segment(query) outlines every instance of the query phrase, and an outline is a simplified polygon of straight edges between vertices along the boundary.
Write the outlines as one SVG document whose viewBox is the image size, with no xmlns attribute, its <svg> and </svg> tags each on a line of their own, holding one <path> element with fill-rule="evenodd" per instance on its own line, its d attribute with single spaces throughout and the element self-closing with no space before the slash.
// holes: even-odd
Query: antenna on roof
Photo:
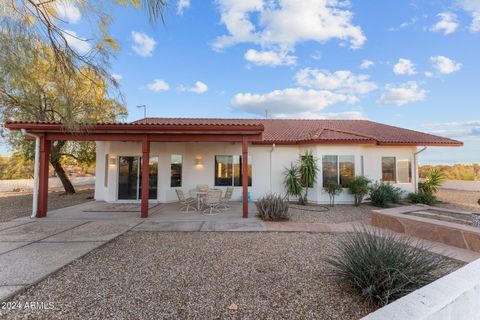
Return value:
<svg viewBox="0 0 480 320">
<path fill-rule="evenodd" d="M 146 118 L 146 116 L 147 106 L 145 105 L 139 105 L 135 107 L 138 108 L 143 108 L 144 110 L 144 118 Z"/>
<path fill-rule="evenodd" d="M 268 119 L 268 114 L 269 110 L 267 109 L 265 109 L 265 119 Z"/>
</svg>

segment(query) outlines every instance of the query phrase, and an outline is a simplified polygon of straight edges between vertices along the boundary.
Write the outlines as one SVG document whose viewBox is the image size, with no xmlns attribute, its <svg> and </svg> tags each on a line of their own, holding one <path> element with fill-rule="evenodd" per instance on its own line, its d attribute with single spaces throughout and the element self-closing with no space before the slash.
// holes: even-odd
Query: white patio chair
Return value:
<svg viewBox="0 0 480 320">
<path fill-rule="evenodd" d="M 224 196 L 221 199 L 221 201 L 220 206 L 225 209 L 226 209 L 230 208 L 228 203 L 229 203 L 232 197 L 234 190 L 234 188 L 232 187 L 227 187 L 227 189 Z"/>
<path fill-rule="evenodd" d="M 203 205 L 207 207 L 204 211 L 203 209 L 203 214 L 208 215 L 215 215 L 219 213 L 220 213 L 219 206 L 221 203 L 222 191 L 220 190 L 211 190 L 207 192 Z"/>
<path fill-rule="evenodd" d="M 197 200 L 192 197 L 190 197 L 186 198 L 182 190 L 180 189 L 175 189 L 179 201 L 182 205 L 182 207 L 180 209 L 181 212 L 186 212 L 188 213 L 190 208 L 194 209 L 192 210 L 195 211 L 196 211 L 195 205 L 197 201 Z"/>
<path fill-rule="evenodd" d="M 204 184 L 200 184 L 196 186 L 196 189 L 197 191 L 206 192 L 210 189 L 208 185 Z"/>
</svg>

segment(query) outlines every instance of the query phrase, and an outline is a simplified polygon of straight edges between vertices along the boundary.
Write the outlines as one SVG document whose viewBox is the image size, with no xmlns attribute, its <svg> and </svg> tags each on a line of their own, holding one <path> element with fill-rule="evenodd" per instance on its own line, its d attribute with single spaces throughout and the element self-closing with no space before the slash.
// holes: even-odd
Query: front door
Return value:
<svg viewBox="0 0 480 320">
<path fill-rule="evenodd" d="M 142 179 L 141 172 L 141 156 L 119 156 L 118 161 L 118 200 L 139 200 L 141 197 L 141 183 Z M 157 199 L 158 192 L 157 188 L 158 182 L 158 157 L 150 157 L 149 162 L 149 199 Z"/>
</svg>

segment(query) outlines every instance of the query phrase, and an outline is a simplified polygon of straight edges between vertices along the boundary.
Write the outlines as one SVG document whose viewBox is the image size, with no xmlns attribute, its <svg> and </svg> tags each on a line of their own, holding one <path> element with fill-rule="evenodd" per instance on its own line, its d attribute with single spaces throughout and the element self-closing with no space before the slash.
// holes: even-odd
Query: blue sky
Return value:
<svg viewBox="0 0 480 320">
<path fill-rule="evenodd" d="M 129 121 L 141 118 L 144 112 L 134 106 L 148 105 L 148 116 L 170 117 L 263 117 L 267 108 L 270 117 L 333 118 L 361 118 L 451 137 L 466 142 L 463 148 L 431 148 L 422 155 L 422 163 L 480 162 L 480 94 L 478 77 L 480 70 L 480 0 L 410 1 L 367 1 L 296 0 L 219 0 L 215 1 L 182 0 L 170 2 L 164 25 L 150 23 L 144 12 L 115 6 L 113 13 L 112 35 L 119 41 L 121 48 L 112 64 L 112 73 L 118 76 L 129 112 Z M 88 37 L 92 29 L 82 14 L 70 5 L 66 8 L 64 20 L 69 21 L 68 28 L 80 37 Z M 89 43 L 76 43 L 78 50 L 85 50 Z"/>
</svg>

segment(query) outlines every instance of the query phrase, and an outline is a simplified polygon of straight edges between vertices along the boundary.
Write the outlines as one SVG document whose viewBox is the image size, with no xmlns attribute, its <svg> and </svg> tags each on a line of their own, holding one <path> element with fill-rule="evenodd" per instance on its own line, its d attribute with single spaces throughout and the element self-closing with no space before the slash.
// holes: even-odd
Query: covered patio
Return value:
<svg viewBox="0 0 480 320">
<path fill-rule="evenodd" d="M 262 123 L 230 121 L 226 119 L 213 125 L 199 119 L 197 123 L 182 123 L 179 119 L 176 123 L 164 124 L 148 123 L 148 118 L 141 122 L 127 123 L 113 123 L 79 124 L 74 132 L 60 123 L 26 122 L 6 122 L 5 127 L 11 130 L 23 130 L 26 139 L 36 139 L 38 146 L 38 191 L 36 217 L 41 218 L 46 217 L 48 209 L 48 192 L 49 160 L 52 141 L 92 141 L 135 142 L 141 146 L 141 174 L 144 178 L 149 176 L 149 164 L 151 143 L 162 142 L 205 142 L 240 143 L 242 159 L 241 167 L 242 179 L 242 201 L 240 206 L 232 206 L 232 210 L 212 218 L 217 220 L 224 216 L 235 214 L 244 218 L 249 218 L 248 189 L 248 161 L 249 143 L 261 141 L 264 128 Z M 142 179 L 140 189 L 140 218 L 146 218 L 151 214 L 158 214 L 156 206 L 149 205 L 149 179 Z M 182 215 L 174 214 L 177 218 Z M 168 210 L 168 212 L 175 212 L 175 210 Z"/>
</svg>

